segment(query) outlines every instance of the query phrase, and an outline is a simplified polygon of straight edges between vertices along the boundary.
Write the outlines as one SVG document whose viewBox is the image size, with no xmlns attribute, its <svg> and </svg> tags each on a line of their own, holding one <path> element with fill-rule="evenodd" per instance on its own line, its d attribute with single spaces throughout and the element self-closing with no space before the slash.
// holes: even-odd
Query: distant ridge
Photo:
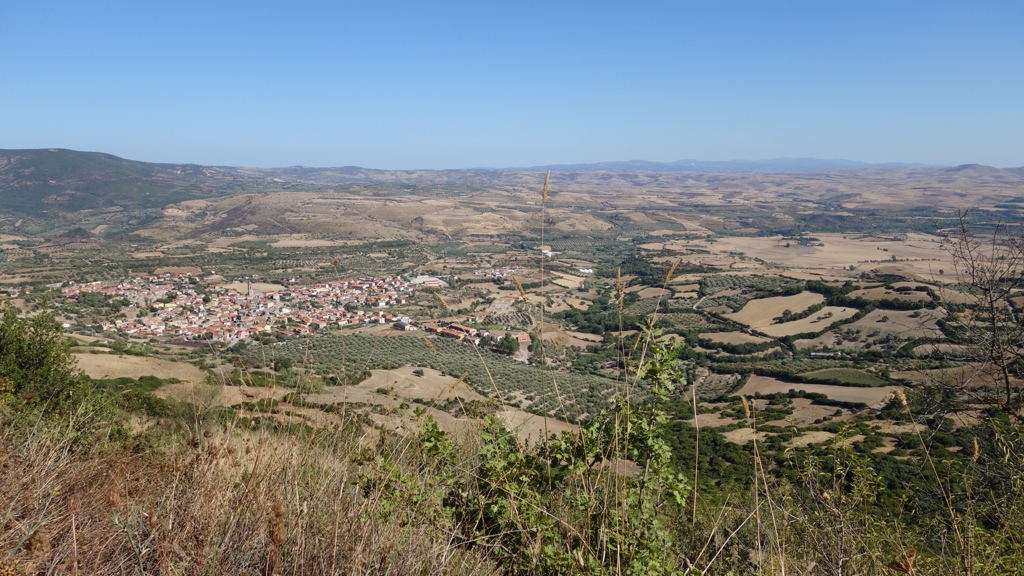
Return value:
<svg viewBox="0 0 1024 576">
<path fill-rule="evenodd" d="M 523 168 L 527 170 L 549 170 L 582 172 L 593 171 L 635 171 L 658 172 L 693 172 L 706 173 L 723 172 L 727 173 L 740 172 L 762 173 L 767 172 L 795 172 L 846 169 L 887 168 L 924 168 L 933 166 L 917 163 L 868 163 L 838 159 L 796 158 L 777 158 L 766 160 L 742 160 L 722 161 L 680 160 L 672 162 L 656 162 L 643 160 L 617 161 L 577 164 L 561 164 Z"/>
<path fill-rule="evenodd" d="M 556 172 L 554 181 L 565 187 L 615 187 L 628 191 L 655 183 L 673 189 L 685 189 L 698 180 L 723 180 L 725 172 L 739 191 L 747 188 L 763 174 L 785 174 L 814 185 L 833 177 L 873 180 L 873 187 L 919 181 L 928 185 L 953 183 L 979 197 L 986 194 L 1001 198 L 1003 187 L 1024 187 L 1024 167 L 1003 169 L 974 164 L 934 167 L 906 164 L 880 164 L 808 158 L 721 162 L 686 160 L 667 163 L 638 161 L 542 166 L 523 169 L 381 170 L 350 166 L 255 168 L 140 162 L 102 153 L 56 149 L 0 150 L 0 229 L 38 235 L 78 227 L 93 231 L 98 224 L 111 224 L 106 235 L 122 230 L 134 230 L 164 216 L 164 207 L 190 200 L 220 200 L 236 194 L 294 191 L 310 191 L 352 187 L 378 194 L 417 190 L 448 194 L 496 187 L 535 188 L 542 169 Z M 240 206 L 233 209 L 238 221 L 245 221 L 247 208 Z M 997 202 L 1024 196 L 1016 193 Z M 829 170 L 842 170 L 845 174 L 831 175 Z M 826 196 L 834 192 L 823 190 L 814 193 Z M 217 225 L 227 226 L 230 218 Z"/>
</svg>

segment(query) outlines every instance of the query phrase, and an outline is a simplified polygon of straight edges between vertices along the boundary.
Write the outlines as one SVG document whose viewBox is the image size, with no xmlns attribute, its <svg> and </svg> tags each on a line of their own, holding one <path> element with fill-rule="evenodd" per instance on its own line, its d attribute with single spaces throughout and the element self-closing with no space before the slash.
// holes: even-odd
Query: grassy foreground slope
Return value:
<svg viewBox="0 0 1024 576">
<path fill-rule="evenodd" d="M 483 419 L 473 435 L 451 438 L 421 411 L 418 429 L 404 436 L 374 431 L 354 412 L 336 413 L 316 426 L 285 425 L 258 407 L 243 412 L 212 406 L 200 386 L 192 397 L 164 400 L 151 394 L 158 379 L 92 381 L 74 369 L 61 329 L 45 313 L 27 321 L 6 310 L 0 325 L 0 572 L 7 574 L 369 574 L 784 574 L 1013 574 L 1024 557 L 1020 425 L 992 410 L 977 428 L 973 453 L 937 461 L 928 454 L 925 433 L 917 432 L 926 456 L 916 460 L 915 493 L 892 502 L 877 463 L 852 451 L 842 435 L 825 450 L 766 459 L 757 441 L 730 453 L 750 482 L 718 486 L 718 479 L 701 477 L 714 468 L 681 469 L 673 464 L 671 443 L 687 442 L 696 450 L 724 456 L 713 435 L 703 448 L 694 428 L 669 420 L 667 408 L 686 384 L 678 370 L 678 349 L 654 344 L 657 335 L 649 332 L 640 351 L 645 363 L 630 376 L 649 382 L 649 399 L 643 404 L 618 404 L 587 419 L 578 430 L 527 449 L 496 419 Z M 755 436 L 760 405 L 744 398 L 738 419 Z M 885 409 L 892 413 L 915 411 L 924 399 L 899 397 Z"/>
</svg>

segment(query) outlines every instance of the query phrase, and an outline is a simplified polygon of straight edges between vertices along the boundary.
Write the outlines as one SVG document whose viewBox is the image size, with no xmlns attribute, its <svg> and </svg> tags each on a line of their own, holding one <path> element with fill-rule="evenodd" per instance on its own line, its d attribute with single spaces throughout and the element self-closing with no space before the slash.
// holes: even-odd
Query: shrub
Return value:
<svg viewBox="0 0 1024 576">
<path fill-rule="evenodd" d="M 30 405 L 44 406 L 49 410 L 61 410 L 84 398 L 87 388 L 86 379 L 74 369 L 74 360 L 69 351 L 66 340 L 60 327 L 49 314 L 43 313 L 29 319 L 20 319 L 12 309 L 5 309 L 0 322 L 0 407 L 11 402 L 23 402 Z"/>
</svg>

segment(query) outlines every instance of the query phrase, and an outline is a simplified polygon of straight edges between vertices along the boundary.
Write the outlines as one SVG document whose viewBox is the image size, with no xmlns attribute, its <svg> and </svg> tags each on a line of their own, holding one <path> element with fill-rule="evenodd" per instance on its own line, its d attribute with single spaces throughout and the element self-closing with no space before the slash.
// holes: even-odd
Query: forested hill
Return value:
<svg viewBox="0 0 1024 576">
<path fill-rule="evenodd" d="M 220 195 L 262 183 L 266 179 L 239 175 L 230 169 L 184 164 L 159 164 L 127 160 L 108 154 L 57 149 L 0 150 L 0 209 L 25 216 L 57 220 L 62 213 L 117 207 L 122 209 L 155 208 L 186 200 Z"/>
</svg>

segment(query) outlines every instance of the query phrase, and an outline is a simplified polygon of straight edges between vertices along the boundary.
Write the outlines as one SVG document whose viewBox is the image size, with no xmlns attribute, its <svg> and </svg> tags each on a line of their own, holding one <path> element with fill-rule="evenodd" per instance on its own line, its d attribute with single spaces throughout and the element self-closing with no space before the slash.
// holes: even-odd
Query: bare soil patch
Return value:
<svg viewBox="0 0 1024 576">
<path fill-rule="evenodd" d="M 836 436 L 834 433 L 825 431 L 808 431 L 799 436 L 794 438 L 785 444 L 788 446 L 796 448 L 809 446 L 809 445 L 822 443 L 830 440 Z"/>
<path fill-rule="evenodd" d="M 723 437 L 728 441 L 732 442 L 739 445 L 744 445 L 753 440 L 763 441 L 767 436 L 767 434 L 763 432 L 755 432 L 749 428 L 740 428 L 723 433 Z"/>
<path fill-rule="evenodd" d="M 514 408 L 507 408 L 496 413 L 495 416 L 501 419 L 508 428 L 516 432 L 521 441 L 527 441 L 532 445 L 545 438 L 545 434 L 560 434 L 564 431 L 577 431 L 578 426 L 551 418 L 545 418 Z"/>
</svg>

